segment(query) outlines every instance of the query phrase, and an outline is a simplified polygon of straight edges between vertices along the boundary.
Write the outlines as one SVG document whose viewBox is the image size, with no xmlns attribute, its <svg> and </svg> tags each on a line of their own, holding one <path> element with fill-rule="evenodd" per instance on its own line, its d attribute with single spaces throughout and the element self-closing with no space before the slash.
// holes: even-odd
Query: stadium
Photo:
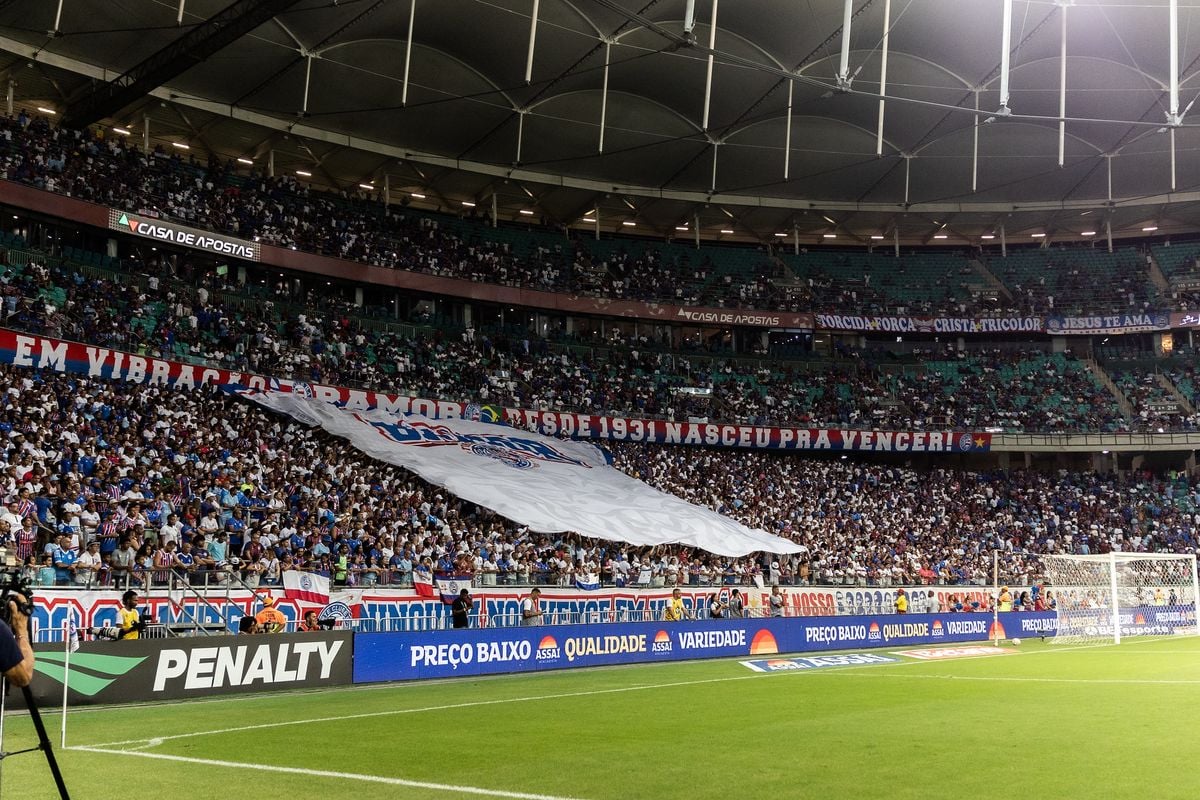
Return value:
<svg viewBox="0 0 1200 800">
<path fill-rule="evenodd" d="M 0 0 L 0 601 L 0 793 L 21 798 L 324 796 L 557 800 L 725 797 L 1195 797 L 1200 750 L 1185 733 L 1200 713 L 1197 551 L 1200 547 L 1200 135 L 1190 113 L 1200 92 L 1200 5 L 1164 0 Z"/>
</svg>

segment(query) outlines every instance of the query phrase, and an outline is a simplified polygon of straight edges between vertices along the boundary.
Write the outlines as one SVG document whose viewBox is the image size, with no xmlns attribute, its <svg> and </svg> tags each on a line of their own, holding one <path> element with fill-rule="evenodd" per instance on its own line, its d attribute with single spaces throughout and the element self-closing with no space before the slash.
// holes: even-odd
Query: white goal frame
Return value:
<svg viewBox="0 0 1200 800">
<path fill-rule="evenodd" d="M 1192 605 L 1193 620 L 1190 625 L 1182 626 L 1176 635 L 1200 635 L 1200 575 L 1198 571 L 1196 554 L 1143 553 L 1114 551 L 1104 555 L 1056 555 L 1043 557 L 1045 562 L 1055 561 L 1102 565 L 1107 568 L 1108 585 L 1102 588 L 1107 590 L 1107 605 L 1096 610 L 1106 611 L 1112 631 L 1112 644 L 1120 644 L 1122 637 L 1120 615 L 1122 608 L 1121 589 L 1128 586 L 1121 584 L 1119 566 L 1133 562 L 1150 562 L 1157 561 L 1190 562 L 1190 587 L 1180 583 L 1181 588 L 1190 588 L 1190 601 L 1184 602 L 1182 597 L 1180 605 Z M 1060 591 L 1076 588 L 1099 589 L 1097 585 L 1073 587 L 1057 585 L 1048 581 L 1048 588 L 1053 590 L 1056 603 L 1056 611 L 1060 626 L 1065 613 L 1069 613 L 1074 609 L 1064 608 Z M 1107 639 L 1106 635 L 1096 639 Z M 1047 569 L 1047 578 L 1051 577 Z"/>
</svg>

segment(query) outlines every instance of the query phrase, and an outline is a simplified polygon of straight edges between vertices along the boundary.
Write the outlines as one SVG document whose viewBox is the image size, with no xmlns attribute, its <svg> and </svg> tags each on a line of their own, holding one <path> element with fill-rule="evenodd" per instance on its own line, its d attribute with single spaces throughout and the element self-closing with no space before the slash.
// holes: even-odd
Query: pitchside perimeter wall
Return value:
<svg viewBox="0 0 1200 800">
<path fill-rule="evenodd" d="M 69 680 L 71 705 L 172 700 L 235 693 L 651 662 L 742 656 L 770 657 L 776 654 L 923 646 L 1054 635 L 1057 616 L 1051 612 L 1004 612 L 994 621 L 991 614 L 898 614 L 590 624 L 380 633 L 340 631 L 317 633 L 179 638 L 120 642 L 90 641 L 68 655 L 62 643 L 43 643 L 36 646 L 38 661 L 34 689 L 41 705 L 61 704 L 63 680 Z M 1169 635 L 1182 623 L 1195 622 L 1193 606 L 1131 608 L 1123 612 L 1121 622 L 1124 635 Z M 1097 612 L 1097 633 L 1105 634 L 1103 612 Z"/>
</svg>

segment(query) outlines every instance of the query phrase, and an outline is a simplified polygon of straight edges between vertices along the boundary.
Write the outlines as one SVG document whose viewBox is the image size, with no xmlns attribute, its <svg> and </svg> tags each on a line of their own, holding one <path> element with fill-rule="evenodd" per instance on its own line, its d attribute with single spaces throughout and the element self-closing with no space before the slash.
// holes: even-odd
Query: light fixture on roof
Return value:
<svg viewBox="0 0 1200 800">
<path fill-rule="evenodd" d="M 585 217 L 581 220 L 586 223 L 595 223 L 596 219 L 592 217 Z"/>
<path fill-rule="evenodd" d="M 358 185 L 363 189 L 369 191 L 373 191 L 375 187 L 371 184 L 361 183 Z"/>
<path fill-rule="evenodd" d="M 1096 231 L 1084 231 L 1080 233 L 1083 236 L 1092 236 L 1096 235 Z"/>
<path fill-rule="evenodd" d="M 833 233 L 825 233 L 824 235 L 823 233 L 823 238 L 830 239 L 832 239 L 837 238 L 837 234 Z"/>
<path fill-rule="evenodd" d="M 1047 235 L 1043 232 L 1044 233 L 1035 233 L 1031 234 L 1032 239 L 1033 238 L 1043 238 Z"/>
<path fill-rule="evenodd" d="M 237 158 L 237 162 L 246 165 L 252 165 L 255 163 L 252 159 L 241 157 Z"/>
<path fill-rule="evenodd" d="M 295 174 L 304 177 L 308 178 L 312 177 L 312 173 L 307 171 L 301 170 L 296 170 Z"/>
<path fill-rule="evenodd" d="M 120 127 L 114 127 L 113 130 L 115 133 L 126 136 L 131 135 L 131 131 L 128 129 Z"/>
<path fill-rule="evenodd" d="M 1142 232 L 1152 232 L 1158 230 L 1158 226 L 1147 226 L 1142 228 Z"/>
<path fill-rule="evenodd" d="M 935 239 L 943 240 L 948 239 L 948 235 L 944 234 L 937 234 L 932 237 Z"/>
<path fill-rule="evenodd" d="M 685 225 L 681 225 L 679 226 L 675 226 L 676 231 L 681 231 L 685 232 L 689 230 L 687 226 Z"/>
<path fill-rule="evenodd" d="M 180 142 L 172 142 L 173 147 L 183 150 L 190 150 L 190 145 Z"/>
<path fill-rule="evenodd" d="M 787 237 L 788 234 L 783 232 L 778 232 L 773 235 L 776 237 L 783 238 Z"/>
<path fill-rule="evenodd" d="M 520 209 L 519 214 L 526 216 L 534 216 L 535 214 L 534 210 L 524 209 Z"/>
<path fill-rule="evenodd" d="M 995 239 L 995 236 L 992 234 L 983 234 L 980 239 L 989 240 Z"/>
<path fill-rule="evenodd" d="M 720 233 L 725 234 L 732 234 L 735 232 L 731 229 L 722 229 L 721 228 Z"/>
<path fill-rule="evenodd" d="M 426 195 L 419 193 L 414 193 L 411 193 L 411 197 L 417 199 L 426 199 Z"/>
<path fill-rule="evenodd" d="M 53 109 L 46 107 L 39 106 L 37 109 L 39 112 L 50 115 L 55 115 L 58 113 Z"/>
<path fill-rule="evenodd" d="M 627 220 L 622 222 L 622 225 L 626 227 L 636 227 L 636 221 Z"/>
<path fill-rule="evenodd" d="M 882 235 L 871 235 L 870 239 L 875 240 L 883 240 L 885 237 Z"/>
<path fill-rule="evenodd" d="M 476 207 L 476 203 L 472 201 L 465 200 L 460 203 L 465 207 Z"/>
</svg>

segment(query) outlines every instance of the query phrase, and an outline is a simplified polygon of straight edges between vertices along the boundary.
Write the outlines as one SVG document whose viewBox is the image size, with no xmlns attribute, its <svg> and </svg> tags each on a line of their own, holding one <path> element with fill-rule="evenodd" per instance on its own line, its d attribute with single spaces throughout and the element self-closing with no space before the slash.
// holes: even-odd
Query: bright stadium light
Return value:
<svg viewBox="0 0 1200 800">
<path fill-rule="evenodd" d="M 524 209 L 520 209 L 519 214 L 526 216 L 534 216 L 535 214 L 534 210 Z"/>
<path fill-rule="evenodd" d="M 823 234 L 823 238 L 830 239 L 832 239 L 837 238 L 837 234 L 833 233 L 825 233 L 827 234 Z"/>
<path fill-rule="evenodd" d="M 870 239 L 875 240 L 883 240 L 885 237 L 882 235 L 871 235 Z"/>
<path fill-rule="evenodd" d="M 465 201 L 467 200 L 461 201 L 461 203 L 464 207 L 476 207 L 476 203 L 471 201 Z"/>
<path fill-rule="evenodd" d="M 363 190 L 373 191 L 375 187 L 371 184 L 361 183 L 359 185 Z"/>
<path fill-rule="evenodd" d="M 1043 238 L 1047 235 L 1044 233 L 1034 233 L 1030 235 L 1033 238 Z"/>
<path fill-rule="evenodd" d="M 1080 234 L 1083 236 L 1092 236 L 1096 235 L 1096 231 L 1085 231 Z"/>
<path fill-rule="evenodd" d="M 940 239 L 943 240 L 948 239 L 948 235 L 944 234 L 937 234 L 932 238 L 936 239 Z"/>
<path fill-rule="evenodd" d="M 131 135 L 131 131 L 127 129 L 120 127 L 114 127 L 113 130 L 115 133 L 126 136 Z"/>
<path fill-rule="evenodd" d="M 427 198 L 425 194 L 415 193 L 411 193 L 411 197 L 417 199 L 423 200 Z"/>
<path fill-rule="evenodd" d="M 295 174 L 304 177 L 312 177 L 312 173 L 307 171 L 301 170 L 296 170 Z"/>
<path fill-rule="evenodd" d="M 1158 226 L 1148 226 L 1142 228 L 1142 232 L 1152 232 L 1158 230 Z"/>
<path fill-rule="evenodd" d="M 584 217 L 583 219 L 582 217 L 582 222 L 589 223 L 595 223 L 597 219 L 590 217 Z"/>
<path fill-rule="evenodd" d="M 183 150 L 190 150 L 190 145 L 180 142 L 172 142 L 173 147 Z"/>
<path fill-rule="evenodd" d="M 253 165 L 254 161 L 250 159 L 242 157 L 237 158 L 237 162 L 246 165 Z"/>
<path fill-rule="evenodd" d="M 622 222 L 622 225 L 626 227 L 636 227 L 636 222 L 627 220 Z"/>
<path fill-rule="evenodd" d="M 995 238 L 996 237 L 992 234 L 985 234 L 980 237 L 985 240 L 991 240 Z"/>
<path fill-rule="evenodd" d="M 55 110 L 47 107 L 42 107 L 40 106 L 36 108 L 39 112 L 50 115 L 56 115 L 57 113 Z"/>
<path fill-rule="evenodd" d="M 723 234 L 732 234 L 735 232 L 731 229 L 722 229 L 719 231 Z"/>
<path fill-rule="evenodd" d="M 785 237 L 789 234 L 782 232 L 777 232 L 773 235 L 776 237 L 783 238 L 787 238 Z"/>
<path fill-rule="evenodd" d="M 689 230 L 687 226 L 675 226 L 676 231 L 681 231 L 685 232 Z"/>
</svg>

